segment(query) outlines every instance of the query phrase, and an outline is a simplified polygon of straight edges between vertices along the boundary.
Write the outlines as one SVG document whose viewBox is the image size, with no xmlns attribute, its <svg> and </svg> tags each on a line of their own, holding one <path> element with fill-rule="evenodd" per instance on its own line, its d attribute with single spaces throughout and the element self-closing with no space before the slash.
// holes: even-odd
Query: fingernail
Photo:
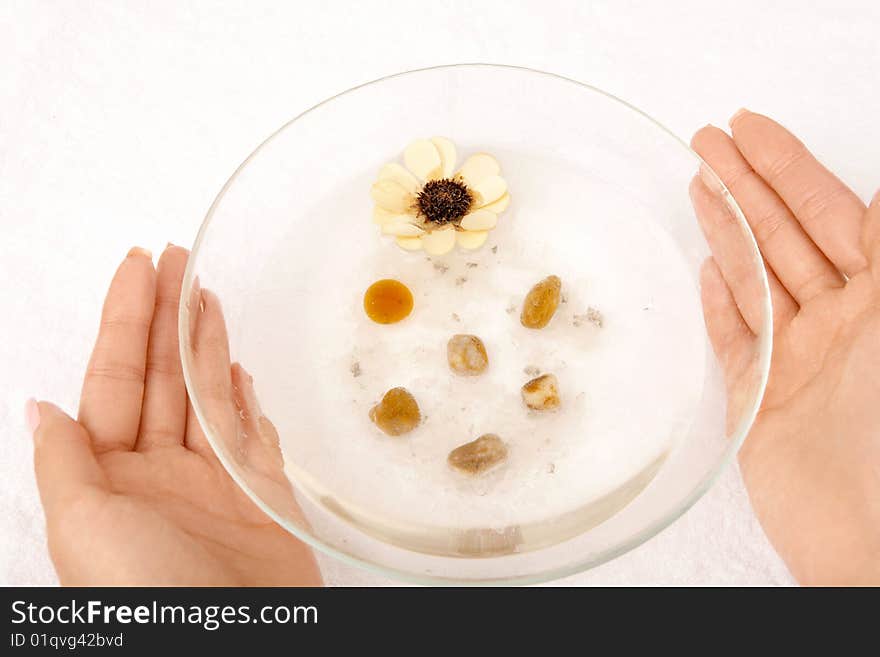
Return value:
<svg viewBox="0 0 880 657">
<path fill-rule="evenodd" d="M 746 108 L 740 108 L 732 115 L 727 124 L 732 127 L 733 123 L 741 116 L 749 112 Z"/>
<path fill-rule="evenodd" d="M 141 247 L 136 246 L 131 248 L 126 257 L 139 256 L 144 256 L 152 260 L 152 253 L 148 250 Z"/>
<path fill-rule="evenodd" d="M 175 245 L 169 241 L 170 242 L 167 242 L 165 249 L 166 247 L 166 249 L 174 247 Z"/>
<path fill-rule="evenodd" d="M 25 414 L 26 424 L 32 436 L 32 438 L 40 423 L 40 412 L 38 404 L 34 398 L 27 399 L 25 406 Z"/>
<path fill-rule="evenodd" d="M 709 190 L 715 194 L 721 194 L 723 190 L 720 182 L 716 174 L 709 169 L 707 165 L 701 163 L 699 171 L 700 178 Z"/>
<path fill-rule="evenodd" d="M 872 206 L 874 204 L 880 203 L 880 189 L 878 189 L 874 194 L 872 198 L 871 202 Z"/>
</svg>

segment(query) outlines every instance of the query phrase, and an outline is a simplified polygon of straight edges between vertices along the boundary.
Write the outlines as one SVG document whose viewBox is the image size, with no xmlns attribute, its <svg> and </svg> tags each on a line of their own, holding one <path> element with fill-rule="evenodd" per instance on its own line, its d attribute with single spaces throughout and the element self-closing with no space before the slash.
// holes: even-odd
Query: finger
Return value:
<svg viewBox="0 0 880 657">
<path fill-rule="evenodd" d="M 711 192 L 698 176 L 691 181 L 689 192 L 695 212 L 713 255 L 713 260 L 717 265 L 732 294 L 740 313 L 752 332 L 756 333 L 760 331 L 762 322 L 761 291 L 760 286 L 755 284 L 755 265 L 753 252 L 746 233 L 737 221 L 735 217 L 725 206 L 720 196 Z"/>
<path fill-rule="evenodd" d="M 714 259 L 731 291 L 742 316 L 753 333 L 758 334 L 762 328 L 764 311 L 763 302 L 763 289 L 752 251 L 752 244 L 741 225 L 719 195 L 711 192 L 699 176 L 692 180 L 690 191 L 692 202 L 702 229 L 705 235 Z M 797 313 L 797 304 L 768 269 L 772 305 L 774 310 L 774 324 L 777 329 Z"/>
<path fill-rule="evenodd" d="M 765 260 L 764 265 L 767 276 L 771 299 L 773 318 L 773 330 L 774 334 L 780 330 L 784 329 L 798 313 L 799 309 L 798 305 L 781 283 L 769 264 Z"/>
<path fill-rule="evenodd" d="M 727 395 L 726 419 L 725 423 L 727 436 L 733 435 L 742 418 L 743 410 L 751 403 L 754 386 L 757 380 L 756 338 L 748 328 L 738 310 L 732 293 L 725 281 L 720 269 L 713 259 L 709 257 L 701 269 L 701 295 L 705 321 L 711 344 L 722 369 Z"/>
<path fill-rule="evenodd" d="M 150 253 L 135 246 L 120 265 L 109 288 L 104 304 L 99 332 L 84 380 L 79 410 L 79 421 L 91 435 L 95 451 L 99 453 L 114 449 L 131 449 L 135 443 L 140 419 L 143 395 L 147 348 L 154 307 L 156 279 Z"/>
<path fill-rule="evenodd" d="M 189 405 L 185 445 L 190 449 L 206 457 L 214 457 L 214 452 L 205 434 L 208 430 L 229 451 L 237 448 L 237 415 L 233 401 L 231 381 L 231 369 L 228 340 L 222 309 L 218 297 L 210 291 L 203 288 L 200 295 L 192 345 L 192 378 L 196 391 L 196 396 L 207 426 L 201 428 L 192 404 Z"/>
<path fill-rule="evenodd" d="M 802 305 L 818 293 L 843 285 L 844 280 L 838 271 L 813 242 L 782 201 L 752 169 L 729 136 L 714 126 L 708 126 L 695 133 L 691 145 L 718 175 L 742 209 L 763 255 L 793 298 Z"/>
<path fill-rule="evenodd" d="M 878 190 L 873 197 L 866 213 L 865 217 L 862 241 L 864 251 L 868 256 L 871 262 L 875 275 L 880 275 L 880 190 Z"/>
<path fill-rule="evenodd" d="M 753 335 L 741 314 L 732 292 L 727 284 L 717 263 L 713 258 L 708 258 L 702 266 L 700 275 L 701 295 L 705 322 L 712 346 L 728 381 L 735 377 L 739 372 L 739 366 L 750 347 Z"/>
<path fill-rule="evenodd" d="M 233 397 L 241 419 L 242 431 L 242 448 L 246 462 L 252 467 L 266 476 L 275 476 L 283 472 L 283 459 L 279 443 L 279 436 L 273 424 L 264 416 L 255 391 L 253 377 L 238 363 L 234 363 L 231 368 Z"/>
<path fill-rule="evenodd" d="M 860 245 L 861 229 L 865 206 L 855 193 L 816 159 L 800 140 L 783 127 L 768 117 L 741 109 L 730 121 L 734 142 L 751 166 L 773 189 L 790 209 L 813 241 L 839 270 L 851 277 L 867 266 L 867 259 Z"/>
<path fill-rule="evenodd" d="M 188 250 L 170 244 L 160 257 L 157 268 L 156 298 L 147 354 L 144 396 L 139 433 L 135 448 L 140 449 L 183 444 L 187 413 L 187 396 L 180 359 L 178 333 L 178 310 L 182 280 L 188 256 Z"/>
<path fill-rule="evenodd" d="M 248 482 L 263 500 L 277 510 L 282 510 L 286 516 L 297 522 L 308 523 L 295 498 L 293 488 L 284 471 L 284 461 L 280 446 L 279 435 L 274 425 L 263 413 L 256 394 L 253 377 L 238 363 L 234 363 L 231 368 L 232 388 L 236 407 L 239 411 L 241 443 L 236 455 L 248 470 L 258 473 L 261 477 L 249 477 Z"/>
<path fill-rule="evenodd" d="M 188 300 L 186 305 L 187 313 L 189 342 L 190 346 L 195 343 L 196 335 L 196 329 L 199 317 L 204 310 L 204 303 L 201 292 L 200 280 L 198 276 L 195 276 L 192 281 Z"/>
<path fill-rule="evenodd" d="M 47 519 L 70 510 L 72 503 L 82 496 L 90 494 L 102 494 L 107 491 L 108 483 L 92 449 L 89 435 L 83 426 L 75 421 L 53 404 L 29 400 L 26 406 L 26 418 L 34 440 L 34 465 L 38 488 Z"/>
</svg>

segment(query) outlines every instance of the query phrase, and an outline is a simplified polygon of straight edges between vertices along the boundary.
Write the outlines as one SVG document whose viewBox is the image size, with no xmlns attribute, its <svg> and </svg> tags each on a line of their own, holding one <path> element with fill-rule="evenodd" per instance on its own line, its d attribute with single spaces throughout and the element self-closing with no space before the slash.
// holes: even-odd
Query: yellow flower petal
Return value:
<svg viewBox="0 0 880 657">
<path fill-rule="evenodd" d="M 481 207 L 500 199 L 507 191 L 507 185 L 505 180 L 499 176 L 494 175 L 485 178 L 475 185 L 471 185 L 471 189 L 477 194 Z"/>
<path fill-rule="evenodd" d="M 442 255 L 452 250 L 456 242 L 456 231 L 450 227 L 434 231 L 426 234 L 421 237 L 423 249 L 431 255 Z"/>
<path fill-rule="evenodd" d="M 396 244 L 405 250 L 414 251 L 422 249 L 422 237 L 396 237 Z"/>
<path fill-rule="evenodd" d="M 473 187 L 485 179 L 492 176 L 497 176 L 500 172 L 500 166 L 496 159 L 487 153 L 477 153 L 468 158 L 464 163 L 458 173 L 465 181 L 468 186 Z"/>
<path fill-rule="evenodd" d="M 491 211 L 497 215 L 500 214 L 506 210 L 510 203 L 510 193 L 506 193 L 500 198 L 493 202 L 483 206 L 481 209 L 485 209 Z"/>
<path fill-rule="evenodd" d="M 489 235 L 489 231 L 462 231 L 457 234 L 457 241 L 459 246 L 465 249 L 472 250 L 479 248 L 485 243 Z"/>
<path fill-rule="evenodd" d="M 373 219 L 376 224 L 381 225 L 392 223 L 408 221 L 415 223 L 419 223 L 415 215 L 408 212 L 402 213 L 389 211 L 376 204 L 373 210 Z"/>
<path fill-rule="evenodd" d="M 375 224 L 381 225 L 388 222 L 395 214 L 385 209 L 378 205 L 375 205 L 373 209 L 373 220 Z"/>
<path fill-rule="evenodd" d="M 460 225 L 465 231 L 483 231 L 493 229 L 497 224 L 497 216 L 491 211 L 483 209 L 479 209 L 470 213 L 463 218 Z"/>
<path fill-rule="evenodd" d="M 412 205 L 413 201 L 412 195 L 407 192 L 405 188 L 395 181 L 386 179 L 382 179 L 375 182 L 371 188 L 371 195 L 374 201 L 384 209 L 396 213 L 404 213 Z"/>
<path fill-rule="evenodd" d="M 429 180 L 438 177 L 442 170 L 442 164 L 439 152 L 432 142 L 424 139 L 417 140 L 408 145 L 404 152 L 404 161 L 407 168 L 419 178 L 422 180 Z"/>
<path fill-rule="evenodd" d="M 414 175 L 401 165 L 397 163 L 388 163 L 381 168 L 378 178 L 380 180 L 388 179 L 398 183 L 412 195 L 416 195 L 421 190 L 421 184 Z"/>
<path fill-rule="evenodd" d="M 457 155 L 455 146 L 453 142 L 445 137 L 435 136 L 430 140 L 437 149 L 441 159 L 442 165 L 441 177 L 446 178 L 451 178 L 453 174 Z"/>
<path fill-rule="evenodd" d="M 421 236 L 425 231 L 419 227 L 407 221 L 400 221 L 383 224 L 382 231 L 385 234 L 403 237 L 414 237 Z"/>
</svg>

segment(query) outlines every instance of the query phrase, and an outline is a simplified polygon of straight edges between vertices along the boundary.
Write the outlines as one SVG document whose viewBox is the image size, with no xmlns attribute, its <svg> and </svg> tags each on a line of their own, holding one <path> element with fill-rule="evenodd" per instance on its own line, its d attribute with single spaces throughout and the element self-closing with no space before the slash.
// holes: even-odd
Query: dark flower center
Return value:
<svg viewBox="0 0 880 657">
<path fill-rule="evenodd" d="M 454 179 L 441 179 L 427 182 L 416 198 L 416 204 L 420 215 L 424 216 L 428 221 L 438 225 L 443 225 L 451 223 L 457 225 L 470 209 L 473 202 L 473 196 L 464 183 Z"/>
</svg>

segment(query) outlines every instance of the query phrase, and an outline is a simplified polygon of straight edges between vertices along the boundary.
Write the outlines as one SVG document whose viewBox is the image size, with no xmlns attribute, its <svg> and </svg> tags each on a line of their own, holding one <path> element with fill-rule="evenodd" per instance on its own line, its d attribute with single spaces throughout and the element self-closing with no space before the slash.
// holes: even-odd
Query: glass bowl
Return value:
<svg viewBox="0 0 880 657">
<path fill-rule="evenodd" d="M 715 175 L 685 143 L 639 110 L 595 88 L 559 76 L 517 67 L 475 64 L 437 67 L 394 75 L 351 89 L 308 110 L 273 133 L 236 170 L 212 204 L 193 246 L 180 297 L 180 345 L 187 386 L 196 414 L 221 463 L 249 497 L 278 523 L 311 546 L 349 562 L 409 581 L 428 583 L 534 583 L 589 569 L 633 548 L 668 526 L 706 491 L 743 441 L 759 406 L 769 368 L 772 319 L 764 264 L 741 212 Z M 513 200 L 482 249 L 436 257 L 400 249 L 373 223 L 370 189 L 382 164 L 397 160 L 409 141 L 436 135 L 453 139 L 461 156 L 487 150 L 499 160 Z M 730 214 L 729 242 L 739 242 L 742 272 L 763 302 L 763 327 L 729 404 L 724 373 L 709 344 L 701 309 L 699 271 L 710 252 L 690 204 L 688 186 L 701 167 L 704 179 L 719 192 Z M 203 296 L 209 290 L 222 307 L 228 338 L 220 332 L 200 338 L 214 345 L 227 340 L 230 357 L 249 371 L 258 401 L 244 408 L 220 382 L 230 367 L 195 347 Z M 391 387 L 406 386 L 420 403 L 424 421 L 411 435 L 391 438 L 378 431 L 368 417 L 370 407 Z M 471 478 L 450 470 L 445 457 L 451 448 L 489 432 L 499 433 L 509 446 L 508 462 L 487 474 Z M 362 297 L 368 285 L 381 278 L 398 278 L 414 292 L 415 310 L 399 324 L 375 325 L 363 313 Z M 563 278 L 562 304 L 547 329 L 532 332 L 519 324 L 519 306 L 530 285 L 551 273 Z M 446 368 L 446 339 L 457 332 L 479 334 L 490 352 L 489 374 L 464 380 Z M 536 372 L 551 371 L 559 377 L 563 408 L 553 415 L 526 412 L 518 388 Z"/>
</svg>

